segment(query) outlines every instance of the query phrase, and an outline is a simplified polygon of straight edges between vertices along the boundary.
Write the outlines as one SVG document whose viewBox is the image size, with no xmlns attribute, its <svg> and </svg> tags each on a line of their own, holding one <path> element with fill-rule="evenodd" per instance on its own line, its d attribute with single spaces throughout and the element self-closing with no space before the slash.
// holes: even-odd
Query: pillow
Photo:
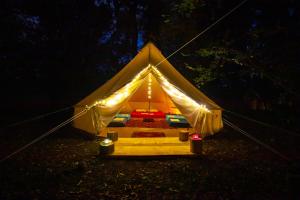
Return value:
<svg viewBox="0 0 300 200">
<path fill-rule="evenodd" d="M 116 117 L 118 118 L 114 118 L 113 121 L 116 122 L 122 122 L 126 119 L 124 118 Z"/>
<path fill-rule="evenodd" d="M 166 118 L 167 120 L 172 119 L 184 119 L 186 118 L 182 115 L 166 115 Z"/>
<path fill-rule="evenodd" d="M 180 122 L 180 120 L 178 119 L 172 118 L 168 119 L 172 122 Z"/>
<path fill-rule="evenodd" d="M 119 118 L 125 118 L 130 119 L 130 114 L 118 114 L 114 117 Z"/>
</svg>

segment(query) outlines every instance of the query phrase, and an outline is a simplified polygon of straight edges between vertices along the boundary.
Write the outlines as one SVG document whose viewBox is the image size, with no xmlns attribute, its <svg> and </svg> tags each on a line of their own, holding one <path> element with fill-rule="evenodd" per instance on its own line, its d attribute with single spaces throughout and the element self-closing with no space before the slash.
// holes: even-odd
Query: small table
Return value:
<svg viewBox="0 0 300 200">
<path fill-rule="evenodd" d="M 194 134 L 190 139 L 190 151 L 195 154 L 202 154 L 202 139 L 198 134 Z"/>
<path fill-rule="evenodd" d="M 179 132 L 179 140 L 182 141 L 188 141 L 189 135 L 189 131 L 185 131 L 183 130 Z"/>
<path fill-rule="evenodd" d="M 114 131 L 108 131 L 107 134 L 107 138 L 112 140 L 113 141 L 117 141 L 118 139 L 118 132 Z"/>
</svg>

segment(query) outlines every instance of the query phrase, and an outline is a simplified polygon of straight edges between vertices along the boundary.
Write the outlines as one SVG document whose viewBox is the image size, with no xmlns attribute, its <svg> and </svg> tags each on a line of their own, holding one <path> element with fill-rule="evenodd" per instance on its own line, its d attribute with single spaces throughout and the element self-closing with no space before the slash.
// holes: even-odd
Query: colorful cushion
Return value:
<svg viewBox="0 0 300 200">
<path fill-rule="evenodd" d="M 123 122 L 119 122 L 113 121 L 109 123 L 107 127 L 125 127 L 125 123 Z"/>
<path fill-rule="evenodd" d="M 150 117 L 153 118 L 165 118 L 165 114 L 164 113 L 160 111 L 156 112 L 138 112 L 134 111 L 131 113 L 131 117 L 140 118 Z"/>
<path fill-rule="evenodd" d="M 184 119 L 186 118 L 182 115 L 166 115 L 166 120 L 173 119 L 171 118 L 176 119 Z"/>
<path fill-rule="evenodd" d="M 125 125 L 128 120 L 127 118 L 117 117 L 115 117 L 108 125 L 107 127 L 125 127 Z"/>
<path fill-rule="evenodd" d="M 121 113 L 118 114 L 114 117 L 119 118 L 127 118 L 129 121 L 130 117 L 130 114 L 119 114 Z"/>
<path fill-rule="evenodd" d="M 168 125 L 172 127 L 183 128 L 189 128 L 191 127 L 189 123 L 184 119 L 175 119 L 180 121 L 178 122 L 171 121 L 172 119 L 170 121 L 166 121 L 170 124 Z M 173 120 L 175 120 L 174 118 Z"/>
<path fill-rule="evenodd" d="M 120 118 L 122 117 L 118 118 L 114 118 L 113 121 L 116 122 L 123 122 L 128 120 L 125 118 Z"/>
<path fill-rule="evenodd" d="M 150 115 L 154 113 L 144 112 L 139 113 L 142 115 Z"/>
<path fill-rule="evenodd" d="M 180 115 L 167 115 L 166 118 L 167 123 L 168 121 L 169 126 L 174 127 L 178 127 L 178 128 L 182 127 L 183 129 L 183 127 L 187 128 L 191 126 L 190 125 L 187 120 L 186 120 L 184 116 Z"/>
</svg>

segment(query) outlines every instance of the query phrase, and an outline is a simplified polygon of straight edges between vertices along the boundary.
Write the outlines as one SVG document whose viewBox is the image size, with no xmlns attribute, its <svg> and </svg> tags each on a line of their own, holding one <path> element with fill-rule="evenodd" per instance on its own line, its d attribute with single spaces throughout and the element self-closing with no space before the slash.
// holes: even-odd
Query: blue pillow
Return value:
<svg viewBox="0 0 300 200">
<path fill-rule="evenodd" d="M 185 120 L 185 117 L 182 115 L 166 115 L 166 120 L 169 120 L 170 118 L 177 119 L 181 119 Z"/>
<path fill-rule="evenodd" d="M 129 120 L 131 116 L 129 115 L 131 114 L 118 114 L 114 117 L 117 118 L 127 118 L 125 119 Z"/>
</svg>

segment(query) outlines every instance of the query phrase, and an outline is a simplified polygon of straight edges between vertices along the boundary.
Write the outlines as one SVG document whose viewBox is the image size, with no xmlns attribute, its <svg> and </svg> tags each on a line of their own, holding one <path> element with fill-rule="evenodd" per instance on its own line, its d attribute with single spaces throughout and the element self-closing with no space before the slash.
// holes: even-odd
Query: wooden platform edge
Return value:
<svg viewBox="0 0 300 200">
<path fill-rule="evenodd" d="M 102 155 L 98 154 L 97 157 L 99 159 L 166 159 L 183 158 L 189 158 L 198 159 L 202 159 L 206 156 L 202 154 L 188 154 L 182 155 L 184 154 L 177 155 L 173 154 L 167 155 L 112 155 L 114 154 L 106 155 Z"/>
</svg>

